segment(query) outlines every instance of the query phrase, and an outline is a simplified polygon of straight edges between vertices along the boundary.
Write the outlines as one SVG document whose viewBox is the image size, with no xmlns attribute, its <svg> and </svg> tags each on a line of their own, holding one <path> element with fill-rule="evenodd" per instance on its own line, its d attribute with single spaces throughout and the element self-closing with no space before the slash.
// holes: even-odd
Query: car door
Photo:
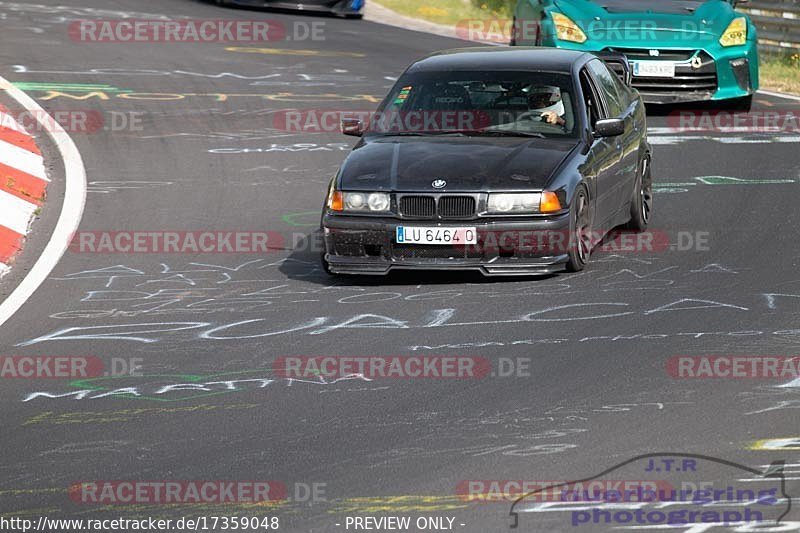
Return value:
<svg viewBox="0 0 800 533">
<path fill-rule="evenodd" d="M 617 202 L 613 195 L 614 185 L 620 162 L 616 138 L 602 138 L 592 137 L 589 152 L 587 156 L 588 166 L 583 173 L 590 183 L 590 194 L 595 199 L 594 228 L 598 231 L 605 231 L 612 228 L 604 227 L 615 214 Z M 585 66 L 580 72 L 580 81 L 586 110 L 588 114 L 587 121 L 592 132 L 594 132 L 596 122 L 608 116 L 601 97 L 599 88 Z"/>
<path fill-rule="evenodd" d="M 645 132 L 643 131 L 646 127 L 642 119 L 643 113 L 638 109 L 639 101 L 637 96 L 622 80 L 619 76 L 614 75 L 613 69 L 609 68 L 619 96 L 619 100 L 623 110 L 623 117 L 625 121 L 625 132 L 621 138 L 623 151 L 622 158 L 623 185 L 622 202 L 623 215 L 627 216 L 628 203 L 624 199 L 633 197 L 639 170 L 641 147 Z"/>
<path fill-rule="evenodd" d="M 608 118 L 622 118 L 625 123 L 625 131 L 622 135 L 608 139 L 609 144 L 615 148 L 618 158 L 609 182 L 609 197 L 608 202 L 609 218 L 615 218 L 618 213 L 625 213 L 629 209 L 635 183 L 635 175 L 638 158 L 638 143 L 639 135 L 635 128 L 635 119 L 630 99 L 626 97 L 626 92 L 620 91 L 620 82 L 618 77 L 608 69 L 604 63 L 598 59 L 588 62 L 587 67 L 598 89 Z"/>
</svg>

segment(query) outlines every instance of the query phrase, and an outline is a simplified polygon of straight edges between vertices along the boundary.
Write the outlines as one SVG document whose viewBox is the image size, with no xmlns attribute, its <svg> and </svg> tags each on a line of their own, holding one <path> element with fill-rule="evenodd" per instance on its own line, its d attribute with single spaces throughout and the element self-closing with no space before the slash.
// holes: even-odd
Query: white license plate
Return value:
<svg viewBox="0 0 800 533">
<path fill-rule="evenodd" d="M 633 75 L 640 77 L 654 77 L 675 78 L 675 65 L 673 62 L 663 61 L 637 61 L 633 63 Z"/>
<path fill-rule="evenodd" d="M 436 227 L 404 226 L 398 226 L 396 229 L 396 242 L 399 244 L 419 244 L 442 245 L 464 245 L 477 244 L 477 233 L 475 227 L 460 227 L 456 228 Z"/>
</svg>

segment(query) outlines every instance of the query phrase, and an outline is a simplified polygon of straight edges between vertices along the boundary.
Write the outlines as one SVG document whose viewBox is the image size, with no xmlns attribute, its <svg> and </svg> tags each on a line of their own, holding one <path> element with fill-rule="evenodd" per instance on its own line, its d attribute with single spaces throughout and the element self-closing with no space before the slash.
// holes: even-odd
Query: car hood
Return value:
<svg viewBox="0 0 800 533">
<path fill-rule="evenodd" d="M 669 44 L 680 47 L 696 46 L 698 41 L 716 42 L 736 15 L 730 4 L 723 0 L 709 0 L 699 5 L 694 2 L 678 0 L 666 2 L 655 2 L 649 0 L 552 0 L 552 6 L 575 21 L 587 34 L 591 40 L 624 46 L 652 46 L 655 40 L 661 45 Z M 642 28 L 641 42 L 636 42 L 636 28 Z"/>
<path fill-rule="evenodd" d="M 348 156 L 339 174 L 339 187 L 344 190 L 385 191 L 452 192 L 541 189 L 546 185 L 555 171 L 577 145 L 579 139 L 483 138 L 417 138 L 387 137 L 375 140 L 365 140 Z M 434 188 L 432 184 L 435 180 L 445 180 L 445 188 Z"/>
</svg>

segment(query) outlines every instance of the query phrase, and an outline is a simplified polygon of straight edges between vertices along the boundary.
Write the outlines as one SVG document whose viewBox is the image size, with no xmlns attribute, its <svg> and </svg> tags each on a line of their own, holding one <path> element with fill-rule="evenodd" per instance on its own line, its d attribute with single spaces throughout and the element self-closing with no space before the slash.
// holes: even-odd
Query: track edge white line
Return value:
<svg viewBox="0 0 800 533">
<path fill-rule="evenodd" d="M 759 89 L 757 92 L 765 95 L 774 97 L 787 99 L 789 100 L 800 101 L 800 96 L 789 94 L 783 93 L 764 90 Z"/>
<path fill-rule="evenodd" d="M 82 158 L 74 142 L 60 124 L 54 120 L 45 125 L 44 117 L 49 115 L 35 100 L 0 76 L 0 88 L 19 104 L 34 115 L 41 126 L 55 144 L 63 162 L 65 177 L 65 192 L 61 212 L 55 227 L 46 246 L 26 276 L 6 299 L 0 303 L 0 326 L 4 325 L 19 310 L 45 281 L 67 250 L 72 237 L 79 227 L 83 214 L 86 199 L 87 177 Z"/>
</svg>

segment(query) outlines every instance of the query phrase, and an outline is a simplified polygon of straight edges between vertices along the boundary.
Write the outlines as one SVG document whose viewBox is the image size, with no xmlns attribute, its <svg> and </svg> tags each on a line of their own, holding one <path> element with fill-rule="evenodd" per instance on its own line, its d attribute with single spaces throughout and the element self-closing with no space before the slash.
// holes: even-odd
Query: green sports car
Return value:
<svg viewBox="0 0 800 533">
<path fill-rule="evenodd" d="M 631 65 L 634 85 L 647 103 L 672 103 L 707 100 L 725 100 L 734 108 L 748 110 L 759 85 L 758 58 L 756 28 L 748 17 L 735 11 L 736 5 L 746 0 L 518 0 L 514 15 L 514 28 L 511 45 L 537 45 L 597 52 L 602 51 L 620 52 L 626 55 Z"/>
</svg>

